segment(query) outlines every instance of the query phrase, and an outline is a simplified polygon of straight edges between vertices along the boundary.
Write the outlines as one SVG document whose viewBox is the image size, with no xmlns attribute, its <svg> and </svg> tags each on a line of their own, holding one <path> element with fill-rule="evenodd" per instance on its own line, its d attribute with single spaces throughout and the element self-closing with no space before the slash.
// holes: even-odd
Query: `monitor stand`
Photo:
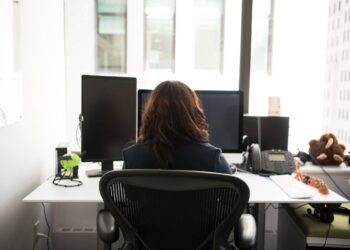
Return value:
<svg viewBox="0 0 350 250">
<path fill-rule="evenodd" d="M 89 177 L 100 177 L 107 172 L 113 170 L 113 161 L 105 161 L 101 162 L 101 169 L 97 169 L 89 170 L 86 171 L 86 175 Z"/>
</svg>

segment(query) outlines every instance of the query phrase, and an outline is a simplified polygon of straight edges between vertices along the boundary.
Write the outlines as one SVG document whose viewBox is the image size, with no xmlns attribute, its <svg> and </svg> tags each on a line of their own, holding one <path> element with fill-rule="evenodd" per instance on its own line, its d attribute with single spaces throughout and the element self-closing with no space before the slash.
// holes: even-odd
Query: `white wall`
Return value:
<svg viewBox="0 0 350 250">
<path fill-rule="evenodd" d="M 0 126 L 12 124 L 15 122 L 20 121 L 23 114 L 22 111 L 22 95 L 21 74 L 17 71 L 20 69 L 19 58 L 20 51 L 18 43 L 20 39 L 19 34 L 19 26 L 17 20 L 18 20 L 19 12 L 18 4 L 15 4 L 11 1 L 0 1 L 0 8 L 1 12 L 0 19 L 0 34 L 2 34 L 0 42 L 0 116 Z"/>
<path fill-rule="evenodd" d="M 67 131 L 67 137 L 71 148 L 75 150 L 81 150 L 76 140 L 76 131 L 79 121 L 78 117 L 81 112 L 81 74 L 94 74 L 95 68 L 95 13 L 94 0 L 75 0 L 73 1 L 65 1 L 65 37 L 66 49 L 65 47 L 66 58 L 65 62 L 67 89 L 66 93 Z"/>
<path fill-rule="evenodd" d="M 10 1 L 0 1 L 0 8 L 1 12 L 0 19 L 0 30 L 3 34 L 7 34 L 1 36 L 2 38 L 0 44 L 0 72 L 11 71 L 13 70 L 13 58 L 14 30 L 14 24 L 12 20 L 13 7 Z"/>
<path fill-rule="evenodd" d="M 32 245 L 32 230 L 35 220 L 42 215 L 40 204 L 24 204 L 21 200 L 45 179 L 54 173 L 54 149 L 58 142 L 64 140 L 65 136 L 64 66 L 63 27 L 63 1 L 51 0 L 37 0 L 33 1 L 19 1 L 20 7 L 21 40 L 20 45 L 23 79 L 23 110 L 24 116 L 22 121 L 13 125 L 0 128 L 0 167 L 1 171 L 0 180 L 0 250 L 30 249 Z M 42 220 L 41 225 L 44 231 L 44 221 Z"/>
</svg>

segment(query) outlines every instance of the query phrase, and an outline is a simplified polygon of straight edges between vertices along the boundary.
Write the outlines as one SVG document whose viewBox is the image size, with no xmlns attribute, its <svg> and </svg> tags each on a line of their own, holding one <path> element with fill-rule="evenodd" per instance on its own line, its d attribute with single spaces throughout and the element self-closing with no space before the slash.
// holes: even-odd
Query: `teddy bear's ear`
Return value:
<svg viewBox="0 0 350 250">
<path fill-rule="evenodd" d="M 315 144 L 316 143 L 318 142 L 314 139 L 312 140 L 310 140 L 309 143 L 310 146 Z"/>
<path fill-rule="evenodd" d="M 329 135 L 332 139 L 333 138 L 334 141 L 337 145 L 338 141 L 337 138 L 333 133 L 329 133 Z"/>
<path fill-rule="evenodd" d="M 345 145 L 341 144 L 337 144 L 339 145 L 339 148 L 340 146 L 342 150 L 345 151 L 346 148 Z"/>
<path fill-rule="evenodd" d="M 333 133 L 329 133 L 329 136 L 335 139 L 336 139 L 336 137 Z"/>
<path fill-rule="evenodd" d="M 337 154 L 334 154 L 333 157 L 334 160 L 341 163 L 341 161 L 342 163 L 344 159 L 342 159 L 344 158 Z"/>
<path fill-rule="evenodd" d="M 319 140 L 322 141 L 327 141 L 329 137 L 329 135 L 328 134 L 325 134 L 321 135 L 321 136 Z"/>
<path fill-rule="evenodd" d="M 325 147 L 325 149 L 326 149 L 330 148 L 333 144 L 334 143 L 334 139 L 331 137 L 330 136 Z"/>
<path fill-rule="evenodd" d="M 322 153 L 315 158 L 318 160 L 323 160 L 327 159 L 327 155 L 324 153 Z"/>
</svg>

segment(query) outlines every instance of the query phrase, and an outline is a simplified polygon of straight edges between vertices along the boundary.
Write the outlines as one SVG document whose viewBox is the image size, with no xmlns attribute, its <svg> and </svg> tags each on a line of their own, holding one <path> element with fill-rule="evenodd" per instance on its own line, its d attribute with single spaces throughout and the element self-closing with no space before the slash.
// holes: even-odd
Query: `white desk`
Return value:
<svg viewBox="0 0 350 250">
<path fill-rule="evenodd" d="M 67 187 L 57 186 L 52 183 L 53 177 L 43 183 L 23 199 L 23 202 L 33 202 L 56 203 L 82 203 L 86 202 L 97 203 L 103 203 L 102 198 L 99 192 L 99 182 L 100 178 L 89 178 L 82 174 L 79 179 L 83 182 L 83 185 L 76 187 Z M 65 183 L 70 184 L 70 182 L 66 180 L 59 183 L 63 184 Z"/>
<path fill-rule="evenodd" d="M 265 203 L 343 203 L 348 201 L 345 198 L 330 190 L 330 194 L 326 195 L 321 194 L 314 188 L 310 186 L 310 190 L 314 193 L 314 198 L 304 199 L 290 199 L 270 178 L 259 176 L 254 174 L 237 172 L 234 176 L 239 178 L 246 182 L 250 190 L 250 194 L 249 203 L 255 203 L 255 208 L 254 215 L 257 221 L 258 230 L 257 234 L 257 249 L 260 250 L 264 248 L 265 215 Z M 103 201 L 99 192 L 99 182 L 100 178 L 87 178 L 84 171 L 88 169 L 84 166 L 80 168 L 79 178 L 83 183 L 83 185 L 78 187 L 68 187 L 56 186 L 52 184 L 52 178 L 46 181 L 29 194 L 23 199 L 23 202 L 65 203 L 102 203 Z"/>
<path fill-rule="evenodd" d="M 102 199 L 100 195 L 98 186 L 100 178 L 89 178 L 85 176 L 85 169 L 80 172 L 79 178 L 83 183 L 83 185 L 78 187 L 66 187 L 56 186 L 52 184 L 52 178 L 51 178 L 43 183 L 23 199 L 23 202 L 34 202 L 57 203 L 65 202 L 68 203 L 81 203 L 85 202 L 98 203 L 103 203 Z M 309 199 L 291 199 L 269 178 L 247 173 L 241 173 L 239 172 L 234 175 L 246 182 L 250 190 L 250 194 L 249 203 L 300 203 L 304 202 L 311 203 L 342 203 L 347 202 L 347 200 L 331 190 L 329 195 L 323 195 L 318 192 L 316 188 L 310 187 L 310 190 L 314 193 L 314 197 Z"/>
<path fill-rule="evenodd" d="M 243 173 L 237 173 L 235 176 L 245 181 L 249 187 L 250 191 L 250 197 L 249 202 L 252 203 L 301 203 L 305 202 L 310 203 L 342 203 L 347 202 L 347 199 L 330 190 L 330 193 L 327 195 L 320 194 L 317 189 L 310 186 L 310 191 L 315 195 L 311 198 L 305 199 L 292 199 L 285 193 L 268 177 L 264 177 L 253 174 Z"/>
</svg>

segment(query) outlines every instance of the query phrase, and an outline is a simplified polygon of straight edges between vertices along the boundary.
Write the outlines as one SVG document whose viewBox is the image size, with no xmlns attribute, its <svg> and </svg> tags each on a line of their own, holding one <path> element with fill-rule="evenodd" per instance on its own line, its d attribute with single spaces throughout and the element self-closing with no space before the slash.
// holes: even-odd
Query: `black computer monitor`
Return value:
<svg viewBox="0 0 350 250">
<path fill-rule="evenodd" d="M 100 176 L 103 172 L 108 171 L 113 169 L 113 161 L 122 161 L 122 149 L 132 142 L 135 142 L 136 136 L 136 78 L 128 77 L 82 75 L 82 82 L 81 142 L 81 158 L 83 162 L 101 162 L 101 169 L 87 172 L 87 176 Z"/>
<path fill-rule="evenodd" d="M 288 150 L 289 124 L 289 117 L 265 116 L 243 116 L 243 134 L 248 136 L 248 141 L 250 144 L 254 143 L 259 145 L 261 150 L 270 150 L 272 149 Z"/>
<path fill-rule="evenodd" d="M 210 143 L 222 149 L 224 153 L 242 153 L 242 132 L 243 110 L 243 92 L 239 91 L 219 91 L 197 90 L 195 91 L 199 98 L 203 107 L 209 128 Z M 152 90 L 140 89 L 142 90 L 138 90 L 138 128 L 141 128 L 141 119 L 145 104 L 149 95 Z"/>
</svg>

